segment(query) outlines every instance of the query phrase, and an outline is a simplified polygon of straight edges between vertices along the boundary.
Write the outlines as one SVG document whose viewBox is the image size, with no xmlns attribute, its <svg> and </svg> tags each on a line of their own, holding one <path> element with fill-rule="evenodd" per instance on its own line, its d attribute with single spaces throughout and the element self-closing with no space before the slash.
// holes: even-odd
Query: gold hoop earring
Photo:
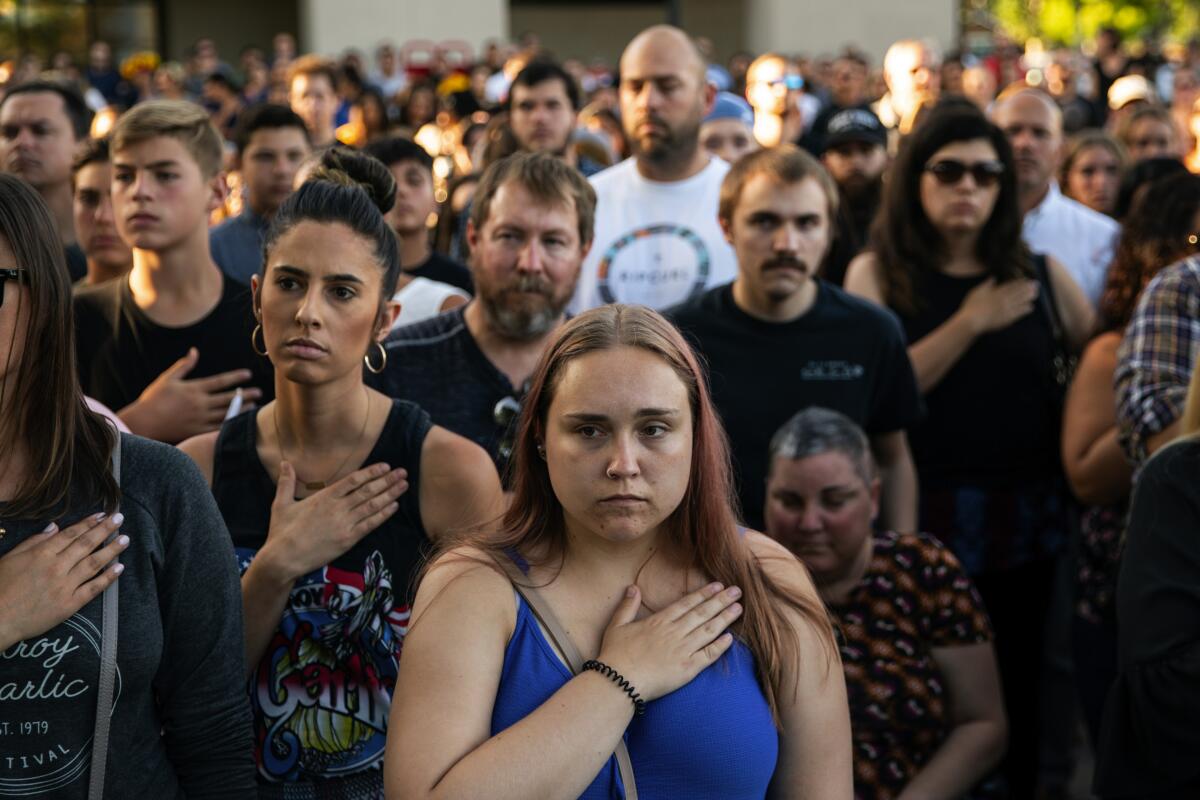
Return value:
<svg viewBox="0 0 1200 800">
<path fill-rule="evenodd" d="M 251 337 L 252 350 L 259 356 L 266 357 L 269 355 L 265 343 L 265 334 L 263 340 L 263 349 L 260 351 L 257 345 L 257 338 L 262 329 L 261 323 L 259 323 L 252 332 Z"/>
<path fill-rule="evenodd" d="M 377 368 L 370 362 L 369 353 L 364 356 L 364 362 L 367 369 L 373 374 L 379 374 L 383 372 L 387 364 L 387 353 L 385 348 L 380 342 L 376 341 L 375 344 L 381 354 L 381 363 Z"/>
</svg>

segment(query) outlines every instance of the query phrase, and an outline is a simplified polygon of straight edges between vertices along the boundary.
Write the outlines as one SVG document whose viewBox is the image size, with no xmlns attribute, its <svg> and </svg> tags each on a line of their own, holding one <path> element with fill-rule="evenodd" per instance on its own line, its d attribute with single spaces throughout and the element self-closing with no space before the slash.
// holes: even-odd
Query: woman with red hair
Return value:
<svg viewBox="0 0 1200 800">
<path fill-rule="evenodd" d="M 717 798 L 760 797 L 850 798 L 852 790 L 849 724 L 845 689 L 829 622 L 806 572 L 785 547 L 736 525 L 726 442 L 695 357 L 678 332 L 658 314 L 643 307 L 612 305 L 589 311 L 567 324 L 542 358 L 527 394 L 513 458 L 513 502 L 500 525 L 444 546 L 419 586 L 392 707 L 386 764 L 388 796 L 442 798 Z"/>
</svg>

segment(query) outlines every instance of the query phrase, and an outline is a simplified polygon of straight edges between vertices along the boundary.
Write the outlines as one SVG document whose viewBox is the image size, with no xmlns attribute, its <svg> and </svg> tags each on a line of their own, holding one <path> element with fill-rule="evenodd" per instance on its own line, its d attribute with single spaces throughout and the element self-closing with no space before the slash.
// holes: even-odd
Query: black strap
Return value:
<svg viewBox="0 0 1200 800">
<path fill-rule="evenodd" d="M 564 658 L 572 673 L 576 675 L 583 671 L 584 662 L 578 650 L 544 598 L 532 587 L 526 584 L 527 576 L 509 559 L 503 558 L 498 561 L 509 577 L 515 589 L 524 599 L 549 636 L 551 642 Z M 631 760 L 623 736 L 618 742 L 614 750 L 625 793 L 625 800 L 637 800 L 638 796 Z"/>
</svg>

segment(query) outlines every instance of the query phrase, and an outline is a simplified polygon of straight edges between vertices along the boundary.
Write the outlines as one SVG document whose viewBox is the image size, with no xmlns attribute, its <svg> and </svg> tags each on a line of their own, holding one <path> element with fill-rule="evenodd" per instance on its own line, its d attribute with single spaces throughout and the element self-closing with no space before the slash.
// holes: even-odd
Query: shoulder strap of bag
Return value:
<svg viewBox="0 0 1200 800">
<path fill-rule="evenodd" d="M 96 718 L 92 746 L 91 766 L 88 795 L 89 800 L 103 800 L 109 734 L 115 687 L 118 625 L 118 583 L 114 581 L 103 593 L 102 610 L 101 660 L 97 696 Z M 116 442 L 113 449 L 111 465 L 113 477 L 119 489 L 121 480 L 121 435 L 116 431 Z"/>
<path fill-rule="evenodd" d="M 501 558 L 500 563 L 510 579 L 515 589 L 527 603 L 535 616 L 549 635 L 552 642 L 565 659 L 573 674 L 579 674 L 582 668 L 583 660 L 573 642 L 561 625 L 551 609 L 537 590 L 525 584 L 526 577 L 512 561 L 506 558 Z M 638 796 L 631 760 L 625 741 L 621 737 L 614 751 L 625 792 L 625 800 L 637 800 Z"/>
<path fill-rule="evenodd" d="M 1060 347 L 1065 347 L 1065 337 L 1054 292 L 1053 285 L 1046 258 L 1043 254 L 1032 254 L 1031 259 L 1039 285 L 1038 304 L 1042 306 L 1050 325 L 1053 338 Z"/>
</svg>

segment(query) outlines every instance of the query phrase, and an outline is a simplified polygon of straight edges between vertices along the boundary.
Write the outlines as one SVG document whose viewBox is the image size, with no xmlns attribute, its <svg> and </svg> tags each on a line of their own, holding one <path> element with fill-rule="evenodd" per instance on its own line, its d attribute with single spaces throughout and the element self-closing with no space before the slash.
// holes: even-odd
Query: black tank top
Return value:
<svg viewBox="0 0 1200 800">
<path fill-rule="evenodd" d="M 407 631 L 414 577 L 429 544 L 418 508 L 421 449 L 432 422 L 416 404 L 395 400 L 377 442 L 363 465 L 382 462 L 408 470 L 409 489 L 401 498 L 399 511 L 335 561 L 297 580 L 272 639 L 252 675 L 249 686 L 255 726 L 255 749 L 260 781 L 317 783 L 354 776 L 381 787 L 386 728 L 402 640 Z M 256 452 L 256 411 L 249 411 L 225 423 L 219 433 L 214 460 L 212 489 L 234 543 L 240 570 L 243 574 L 266 541 L 275 486 Z"/>
<path fill-rule="evenodd" d="M 1057 474 L 1059 461 L 1057 412 L 1058 402 L 1053 370 L 1054 340 L 1050 322 L 1042 306 L 1036 303 L 1032 311 L 1006 328 L 979 337 L 932 390 L 925 395 L 927 412 L 922 422 L 909 431 L 910 444 L 923 489 L 970 485 L 991 489 L 1007 489 L 1046 482 Z M 914 317 L 900 315 L 910 346 L 943 324 L 958 310 L 967 294 L 988 276 L 954 277 L 931 271 L 923 275 L 917 287 L 924 306 Z M 1039 290 L 1050 291 L 1044 283 Z"/>
</svg>

